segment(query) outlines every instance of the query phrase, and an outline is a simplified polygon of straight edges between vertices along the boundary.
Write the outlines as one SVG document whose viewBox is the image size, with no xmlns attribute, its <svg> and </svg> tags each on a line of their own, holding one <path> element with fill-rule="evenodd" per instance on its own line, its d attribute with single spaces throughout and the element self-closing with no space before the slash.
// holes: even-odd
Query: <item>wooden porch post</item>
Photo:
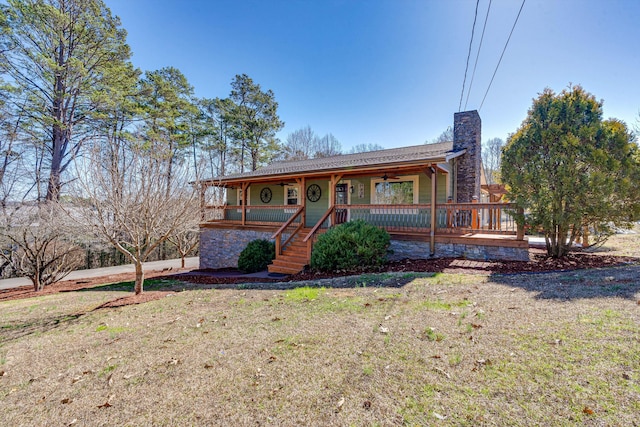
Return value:
<svg viewBox="0 0 640 427">
<path fill-rule="evenodd" d="M 200 197 L 201 217 L 201 221 L 205 221 L 206 216 L 205 211 L 205 200 L 206 184 L 202 183 L 200 185 Z"/>
<path fill-rule="evenodd" d="M 489 206 L 488 213 L 488 228 L 489 230 L 493 230 L 495 228 L 494 225 L 495 219 L 495 215 L 494 211 L 497 210 Z"/>
<path fill-rule="evenodd" d="M 517 229 L 516 240 L 524 240 L 524 224 L 517 224 Z M 525 213 L 524 212 L 523 208 L 518 208 L 518 212 L 519 216 L 521 216 Z"/>
<path fill-rule="evenodd" d="M 435 252 L 435 234 L 437 223 L 436 219 L 437 211 L 436 207 L 437 199 L 437 169 L 436 165 L 431 165 L 431 182 L 432 186 L 431 191 L 431 208 L 430 241 L 430 256 L 434 256 Z"/>
<path fill-rule="evenodd" d="M 300 201 L 300 205 L 304 208 L 301 215 L 301 221 L 303 228 L 306 227 L 306 177 L 296 178 L 296 182 L 300 188 L 299 192 Z"/>
<path fill-rule="evenodd" d="M 282 254 L 282 250 L 281 245 L 282 244 L 280 235 L 276 235 L 278 236 L 275 239 L 275 249 L 276 257 Z"/>
<path fill-rule="evenodd" d="M 248 183 L 242 183 L 242 187 L 241 185 L 242 191 L 242 225 L 244 226 L 246 223 L 246 215 L 247 195 L 247 191 L 250 184 Z"/>
<path fill-rule="evenodd" d="M 479 229 L 479 221 L 478 212 L 477 208 L 473 208 L 472 211 L 472 222 L 471 224 L 473 229 Z M 477 196 L 473 196 L 472 199 L 472 203 L 478 203 L 478 199 Z"/>
<path fill-rule="evenodd" d="M 342 175 L 332 175 L 330 180 L 329 187 L 329 208 L 331 208 L 335 205 L 336 191 L 335 191 L 337 183 L 342 179 Z M 331 226 L 335 225 L 336 221 L 336 214 L 334 209 L 331 214 Z"/>
</svg>

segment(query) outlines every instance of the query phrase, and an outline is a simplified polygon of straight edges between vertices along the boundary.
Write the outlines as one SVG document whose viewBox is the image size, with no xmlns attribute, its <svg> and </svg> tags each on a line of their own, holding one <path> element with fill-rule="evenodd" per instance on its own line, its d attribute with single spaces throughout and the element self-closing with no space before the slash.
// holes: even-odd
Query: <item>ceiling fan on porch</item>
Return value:
<svg viewBox="0 0 640 427">
<path fill-rule="evenodd" d="M 387 175 L 387 173 L 380 177 L 385 181 L 390 180 L 394 180 L 401 179 L 397 176 L 393 175 Z"/>
</svg>

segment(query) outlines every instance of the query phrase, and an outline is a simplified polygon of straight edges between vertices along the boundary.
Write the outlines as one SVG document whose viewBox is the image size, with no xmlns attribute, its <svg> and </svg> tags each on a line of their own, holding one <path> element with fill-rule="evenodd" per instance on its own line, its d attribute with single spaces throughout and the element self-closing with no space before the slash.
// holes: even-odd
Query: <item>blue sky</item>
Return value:
<svg viewBox="0 0 640 427">
<path fill-rule="evenodd" d="M 185 74 L 199 97 L 227 97 L 234 75 L 245 73 L 264 88 L 273 90 L 279 105 L 279 115 L 286 124 L 278 136 L 284 141 L 289 133 L 309 124 L 318 135 L 333 133 L 347 150 L 355 144 L 374 143 L 388 148 L 419 144 L 435 138 L 453 122 L 453 115 L 459 108 L 476 0 L 105 0 L 114 14 L 120 16 L 133 52 L 133 64 L 143 70 L 154 70 L 173 65 Z M 640 108 L 640 2 L 636 0 L 527 0 L 488 95 L 479 112 L 483 122 L 483 141 L 495 137 L 505 138 L 519 127 L 536 95 L 547 86 L 558 92 L 571 84 L 579 84 L 604 102 L 604 117 L 615 117 L 635 126 Z M 519 9 L 522 0 L 493 0 L 477 67 L 467 104 L 465 92 L 461 110 L 478 110 Z M 469 86 L 489 0 L 480 1 L 466 88 Z"/>
</svg>

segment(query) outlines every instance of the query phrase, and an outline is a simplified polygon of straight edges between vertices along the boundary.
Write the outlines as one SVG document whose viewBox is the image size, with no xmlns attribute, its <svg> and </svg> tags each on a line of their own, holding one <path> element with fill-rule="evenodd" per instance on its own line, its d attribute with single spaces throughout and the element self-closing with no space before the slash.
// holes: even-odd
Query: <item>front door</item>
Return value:
<svg viewBox="0 0 640 427">
<path fill-rule="evenodd" d="M 349 185 L 348 183 L 336 184 L 336 205 L 345 205 L 349 204 Z M 348 221 L 348 210 L 343 208 L 341 209 L 336 209 L 336 225 L 341 224 Z"/>
</svg>

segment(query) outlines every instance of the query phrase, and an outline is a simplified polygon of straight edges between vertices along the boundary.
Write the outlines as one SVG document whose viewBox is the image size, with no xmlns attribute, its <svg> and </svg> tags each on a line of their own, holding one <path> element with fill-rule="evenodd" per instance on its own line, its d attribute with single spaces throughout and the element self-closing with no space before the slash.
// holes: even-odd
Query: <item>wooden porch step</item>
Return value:
<svg viewBox="0 0 640 427">
<path fill-rule="evenodd" d="M 297 268 L 300 272 L 301 271 L 307 263 L 305 262 L 298 262 L 285 259 L 277 259 L 273 261 L 271 265 L 279 267 L 293 268 Z"/>
<path fill-rule="evenodd" d="M 304 263 L 308 263 L 309 259 L 304 251 L 300 252 L 286 250 L 281 254 L 276 256 L 276 259 L 289 261 L 293 262 Z"/>
<path fill-rule="evenodd" d="M 268 267 L 268 271 L 272 273 L 293 274 L 301 272 L 310 261 L 307 255 L 307 244 L 303 240 L 308 235 L 312 228 L 302 228 L 282 252 L 282 254 L 278 255 Z"/>
<path fill-rule="evenodd" d="M 280 255 L 275 258 L 278 260 L 283 260 L 289 262 L 294 262 L 296 263 L 305 265 L 309 263 L 309 260 L 304 253 L 289 252 L 285 251 Z"/>
<path fill-rule="evenodd" d="M 294 240 L 290 242 L 287 246 L 287 248 L 292 248 L 292 247 L 306 250 L 307 244 L 301 239 L 294 239 Z"/>
<path fill-rule="evenodd" d="M 301 272 L 304 268 L 307 263 L 306 261 L 300 262 L 279 258 L 281 259 L 275 259 L 268 267 L 268 271 L 271 272 L 289 274 L 295 274 Z"/>
<path fill-rule="evenodd" d="M 302 271 L 302 269 L 295 268 L 291 268 L 275 266 L 273 264 L 268 266 L 268 269 L 269 273 L 274 273 L 287 274 L 291 275 L 296 274 Z"/>
</svg>

